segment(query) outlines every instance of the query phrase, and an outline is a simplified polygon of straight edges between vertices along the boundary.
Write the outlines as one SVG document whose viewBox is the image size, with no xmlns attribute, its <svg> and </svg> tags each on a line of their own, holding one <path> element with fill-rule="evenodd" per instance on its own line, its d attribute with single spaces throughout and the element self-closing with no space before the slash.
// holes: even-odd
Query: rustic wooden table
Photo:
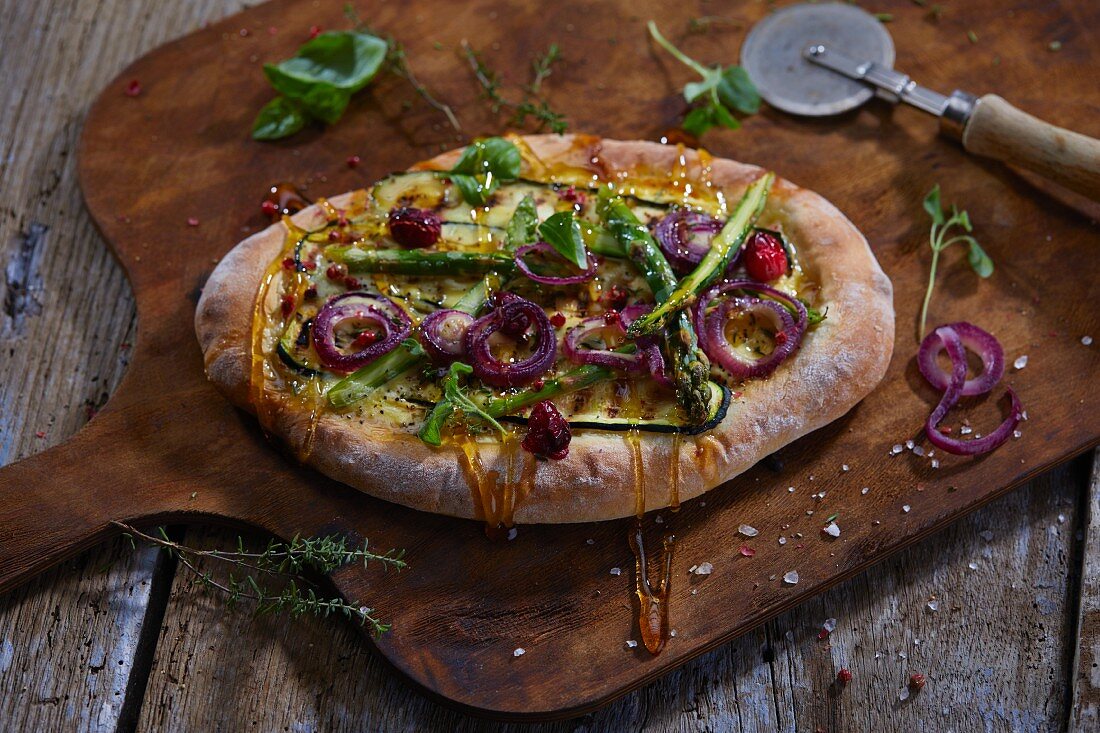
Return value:
<svg viewBox="0 0 1100 733">
<path fill-rule="evenodd" d="M 929 540 L 595 714 L 545 729 L 746 730 L 1049 730 L 1100 726 L 1100 502 L 1100 472 L 1084 456 L 1025 486 Z M 120 541 L 88 552 L 0 599 L 0 730 L 196 729 L 323 730 L 491 730 L 500 726 L 454 714 L 393 679 L 345 622 L 263 618 L 227 612 L 223 600 L 195 589 L 170 557 Z M 0 465 L 41 450 L 73 434 L 107 398 L 125 370 L 136 323 L 129 287 L 83 210 L 74 172 L 74 149 L 89 101 L 125 64 L 159 44 L 244 7 L 238 0 L 46 0 L 36 3 L 0 0 L 0 255 L 4 264 L 0 346 Z M 189 545 L 222 545 L 235 537 L 223 531 L 178 528 Z M 898 698 L 911 671 L 928 675 L 927 687 L 903 701 Z M 845 688 L 834 684 L 838 668 L 850 667 L 855 677 Z M 837 619 L 836 630 L 824 641 L 817 634 L 829 617 Z"/>
</svg>

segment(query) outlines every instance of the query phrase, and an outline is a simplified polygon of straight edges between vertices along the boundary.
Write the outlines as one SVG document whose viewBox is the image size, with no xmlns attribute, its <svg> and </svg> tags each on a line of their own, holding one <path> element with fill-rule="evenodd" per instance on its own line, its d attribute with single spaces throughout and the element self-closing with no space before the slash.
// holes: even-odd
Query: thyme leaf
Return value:
<svg viewBox="0 0 1100 733">
<path fill-rule="evenodd" d="M 560 59 L 560 50 L 557 44 L 551 44 L 546 52 L 532 60 L 532 81 L 523 88 L 522 98 L 518 101 L 510 101 L 501 93 L 499 75 L 484 63 L 479 53 L 472 48 L 467 41 L 462 40 L 462 50 L 482 91 L 482 96 L 489 101 L 491 111 L 496 114 L 503 110 L 512 112 L 509 123 L 517 127 L 523 127 L 529 118 L 533 119 L 538 130 L 549 128 L 553 133 L 562 134 L 568 129 L 568 121 L 564 115 L 553 110 L 545 99 L 540 97 L 543 82 L 552 72 L 552 65 Z"/>
</svg>

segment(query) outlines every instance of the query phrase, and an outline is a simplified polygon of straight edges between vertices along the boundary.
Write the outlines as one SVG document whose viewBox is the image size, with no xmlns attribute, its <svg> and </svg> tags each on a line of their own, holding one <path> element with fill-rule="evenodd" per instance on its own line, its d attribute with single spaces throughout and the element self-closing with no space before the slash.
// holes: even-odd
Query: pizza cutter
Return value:
<svg viewBox="0 0 1100 733">
<path fill-rule="evenodd" d="M 939 117 L 942 131 L 960 140 L 966 151 L 1023 167 L 1095 200 L 1100 200 L 1100 140 L 1055 126 L 1023 112 L 993 93 L 978 97 L 959 89 L 946 96 L 917 84 L 909 76 L 894 69 L 895 53 L 892 39 L 882 23 L 872 15 L 854 5 L 837 3 L 798 4 L 774 12 L 755 25 L 742 44 L 741 63 L 767 103 L 778 109 L 796 115 L 812 117 L 834 115 L 855 109 L 875 96 L 893 103 L 903 102 Z"/>
</svg>

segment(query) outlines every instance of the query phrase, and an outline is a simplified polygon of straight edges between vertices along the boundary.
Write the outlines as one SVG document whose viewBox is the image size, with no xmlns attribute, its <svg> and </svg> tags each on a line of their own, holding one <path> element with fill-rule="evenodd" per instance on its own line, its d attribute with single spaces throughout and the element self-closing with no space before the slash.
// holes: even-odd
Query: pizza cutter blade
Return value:
<svg viewBox="0 0 1100 733">
<path fill-rule="evenodd" d="M 792 6 L 776 11 L 755 25 L 746 38 L 741 49 L 741 63 L 766 102 L 774 108 L 795 115 L 811 117 L 835 115 L 855 109 L 875 96 L 893 103 L 903 102 L 940 118 L 942 131 L 961 140 L 966 151 L 1024 167 L 1093 199 L 1100 200 L 1100 140 L 1060 128 L 1022 112 L 997 95 L 989 94 L 980 98 L 959 89 L 946 96 L 918 84 L 905 74 L 894 70 L 895 52 L 891 37 L 879 19 L 854 5 L 838 3 L 811 3 Z"/>
</svg>

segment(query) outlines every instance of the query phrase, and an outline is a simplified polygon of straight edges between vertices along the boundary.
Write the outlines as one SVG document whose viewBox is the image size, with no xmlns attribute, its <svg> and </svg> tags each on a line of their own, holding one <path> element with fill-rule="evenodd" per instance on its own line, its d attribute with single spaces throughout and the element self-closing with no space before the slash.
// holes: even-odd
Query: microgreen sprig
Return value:
<svg viewBox="0 0 1100 733">
<path fill-rule="evenodd" d="M 391 628 L 375 616 L 372 609 L 361 604 L 319 595 L 316 584 L 302 574 L 308 572 L 328 573 L 352 562 L 379 563 L 388 569 L 404 570 L 403 552 L 391 550 L 381 554 L 370 551 L 365 541 L 361 547 L 350 545 L 346 538 L 334 536 L 304 538 L 296 536 L 287 543 L 271 539 L 263 550 L 256 552 L 247 551 L 242 538 L 238 537 L 236 551 L 196 549 L 173 541 L 161 526 L 150 535 L 122 522 L 116 522 L 133 545 L 135 538 L 166 549 L 195 579 L 195 583 L 226 594 L 230 608 L 245 600 L 255 602 L 257 615 L 285 612 L 296 618 L 307 613 L 321 617 L 338 613 L 362 624 L 369 624 L 376 636 Z M 218 561 L 245 573 L 242 579 L 229 572 L 227 580 L 217 580 L 211 572 L 200 569 L 197 563 L 201 559 Z M 281 576 L 287 578 L 277 590 L 256 579 L 256 573 L 266 576 Z"/>
<path fill-rule="evenodd" d="M 755 86 L 744 69 L 736 65 L 725 67 L 720 66 L 706 67 L 689 57 L 677 48 L 662 35 L 653 21 L 648 21 L 647 26 L 650 34 L 657 43 L 682 63 L 692 69 L 702 77 L 701 81 L 687 83 L 682 90 L 687 103 L 701 102 L 687 114 L 682 125 L 685 131 L 697 137 L 717 124 L 730 129 L 739 129 L 740 123 L 732 111 L 753 115 L 759 110 L 761 99 Z"/>
<path fill-rule="evenodd" d="M 918 338 L 923 339 L 926 328 L 927 314 L 934 287 L 940 253 L 953 244 L 963 241 L 969 245 L 967 256 L 968 263 L 979 277 L 987 278 L 992 275 L 994 268 L 992 260 L 972 235 L 972 225 L 967 212 L 958 210 L 952 203 L 950 217 L 945 214 L 942 207 L 940 187 L 937 183 L 923 201 L 923 207 L 932 219 L 929 237 L 929 242 L 932 252 L 928 284 L 920 314 Z M 959 227 L 965 232 L 948 238 L 953 227 Z"/>
<path fill-rule="evenodd" d="M 467 418 L 480 418 L 499 431 L 502 435 L 506 434 L 505 428 L 466 395 L 459 381 L 461 377 L 473 374 L 473 367 L 460 362 L 455 362 L 450 367 L 448 373 L 443 379 L 443 397 L 435 406 L 427 418 L 418 435 L 426 444 L 437 446 L 442 445 L 442 427 L 457 411 Z"/>
</svg>

